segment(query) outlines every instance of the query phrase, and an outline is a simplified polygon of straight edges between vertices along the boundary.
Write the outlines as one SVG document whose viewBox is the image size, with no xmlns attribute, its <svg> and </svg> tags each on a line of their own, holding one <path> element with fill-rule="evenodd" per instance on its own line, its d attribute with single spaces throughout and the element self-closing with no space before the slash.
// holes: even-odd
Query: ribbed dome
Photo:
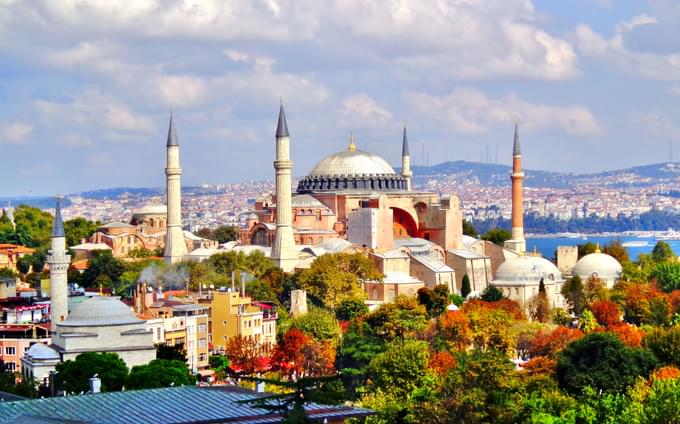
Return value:
<svg viewBox="0 0 680 424">
<path fill-rule="evenodd" d="M 25 355 L 29 356 L 33 359 L 48 360 L 60 360 L 60 356 L 58 352 L 52 348 L 48 346 L 43 343 L 36 343 L 28 349 Z"/>
<path fill-rule="evenodd" d="M 79 326 L 100 326 L 121 325 L 142 323 L 143 321 L 137 318 L 133 313 L 130 307 L 114 297 L 95 296 L 77 305 L 64 321 L 57 325 L 70 327 Z"/>
<path fill-rule="evenodd" d="M 563 281 L 562 275 L 556 266 L 551 262 L 543 258 L 528 255 L 524 255 L 509 259 L 504 262 L 498 267 L 494 284 L 499 285 L 507 284 L 510 285 L 515 285 L 519 283 L 534 284 L 538 284 L 543 277 L 545 284 Z"/>
<path fill-rule="evenodd" d="M 572 275 L 577 275 L 583 279 L 587 279 L 594 276 L 609 282 L 613 282 L 619 278 L 622 272 L 622 266 L 615 258 L 607 254 L 596 252 L 584 256 L 577 262 L 572 271 Z"/>
<path fill-rule="evenodd" d="M 378 175 L 396 175 L 395 171 L 385 160 L 378 156 L 364 151 L 356 150 L 347 150 L 326 157 L 316 164 L 308 176 L 312 177 L 317 176 L 341 176 Z"/>
</svg>

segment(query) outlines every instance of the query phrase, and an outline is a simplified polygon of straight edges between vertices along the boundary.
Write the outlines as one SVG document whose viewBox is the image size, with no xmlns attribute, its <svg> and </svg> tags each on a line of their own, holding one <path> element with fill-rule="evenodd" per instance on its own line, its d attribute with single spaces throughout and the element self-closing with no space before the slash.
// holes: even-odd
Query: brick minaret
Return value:
<svg viewBox="0 0 680 424">
<path fill-rule="evenodd" d="M 276 158 L 274 162 L 276 177 L 276 231 L 271 253 L 271 257 L 277 266 L 285 272 L 292 272 L 297 262 L 295 244 L 292 225 L 291 194 L 291 178 L 292 162 L 290 158 L 290 139 L 283 107 L 281 103 L 276 134 Z"/>
<path fill-rule="evenodd" d="M 526 242 L 524 237 L 523 218 L 523 183 L 524 175 L 521 162 L 522 157 L 520 148 L 517 123 L 515 125 L 513 149 L 513 168 L 510 176 L 512 184 L 512 218 L 511 227 L 512 239 L 505 242 L 505 247 L 521 253 L 526 251 Z"/>
</svg>

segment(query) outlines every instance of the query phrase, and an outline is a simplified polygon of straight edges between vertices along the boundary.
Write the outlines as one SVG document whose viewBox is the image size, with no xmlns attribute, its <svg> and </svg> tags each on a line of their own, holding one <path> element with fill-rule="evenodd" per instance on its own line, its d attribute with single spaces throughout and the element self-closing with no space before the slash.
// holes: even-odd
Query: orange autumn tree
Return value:
<svg viewBox="0 0 680 424">
<path fill-rule="evenodd" d="M 471 342 L 472 332 L 470 326 L 470 322 L 464 312 L 460 311 L 450 311 L 438 318 L 437 323 L 437 327 L 439 335 L 450 344 L 452 348 L 461 350 L 469 346 Z"/>
<path fill-rule="evenodd" d="M 581 330 L 568 328 L 560 325 L 551 332 L 539 332 L 530 343 L 528 351 L 531 357 L 537 357 L 541 356 L 551 359 L 555 359 L 557 356 L 569 343 L 582 337 L 584 334 Z"/>
<path fill-rule="evenodd" d="M 236 372 L 244 375 L 248 375 L 262 370 L 263 366 L 267 361 L 268 353 L 252 338 L 247 338 L 240 336 L 230 338 L 225 347 L 225 353 L 231 364 L 230 368 Z"/>
<path fill-rule="evenodd" d="M 589 308 L 600 325 L 609 326 L 620 323 L 623 315 L 619 306 L 615 303 L 608 300 L 596 300 L 591 304 Z"/>
<path fill-rule="evenodd" d="M 643 339 L 645 334 L 644 331 L 637 327 L 636 326 L 624 323 L 618 323 L 607 328 L 607 331 L 612 333 L 616 335 L 626 346 L 633 347 L 641 347 Z"/>
<path fill-rule="evenodd" d="M 671 366 L 664 366 L 659 368 L 651 373 L 650 378 L 652 381 L 657 380 L 663 380 L 676 379 L 680 378 L 680 369 L 674 366 L 670 365 Z"/>
<path fill-rule="evenodd" d="M 672 310 L 672 306 L 669 296 L 651 284 L 631 284 L 626 289 L 624 293 L 624 316 L 626 321 L 638 325 L 645 324 L 660 325 L 664 325 L 669 322 Z"/>
<path fill-rule="evenodd" d="M 429 370 L 430 369 L 439 375 L 445 375 L 451 370 L 455 368 L 457 364 L 455 357 L 449 353 L 444 351 L 440 352 L 436 352 L 430 355 L 428 366 Z"/>
<path fill-rule="evenodd" d="M 289 379 L 295 381 L 302 377 L 331 375 L 334 371 L 335 351 L 333 345 L 330 341 L 320 342 L 313 339 L 297 329 L 290 329 L 285 334 L 281 343 L 276 346 L 273 356 L 273 368 L 279 371 Z"/>
</svg>

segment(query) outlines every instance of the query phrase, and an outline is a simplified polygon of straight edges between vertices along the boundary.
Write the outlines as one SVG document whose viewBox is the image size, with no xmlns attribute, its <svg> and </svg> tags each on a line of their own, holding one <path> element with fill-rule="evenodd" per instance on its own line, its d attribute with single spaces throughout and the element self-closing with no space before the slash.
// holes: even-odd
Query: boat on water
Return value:
<svg viewBox="0 0 680 424">
<path fill-rule="evenodd" d="M 644 247 L 649 246 L 649 245 L 648 241 L 644 240 L 639 240 L 641 241 L 627 241 L 622 243 L 623 248 L 624 247 Z"/>
<path fill-rule="evenodd" d="M 657 240 L 671 241 L 676 240 L 680 240 L 680 232 L 676 231 L 671 228 L 670 227 L 667 231 L 657 236 Z"/>
</svg>

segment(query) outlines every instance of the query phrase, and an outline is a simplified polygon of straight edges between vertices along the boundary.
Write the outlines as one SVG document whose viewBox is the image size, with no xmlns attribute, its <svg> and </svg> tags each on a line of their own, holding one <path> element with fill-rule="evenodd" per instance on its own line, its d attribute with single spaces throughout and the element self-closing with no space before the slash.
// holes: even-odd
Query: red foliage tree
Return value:
<svg viewBox="0 0 680 424">
<path fill-rule="evenodd" d="M 504 299 L 494 302 L 490 302 L 490 306 L 494 309 L 499 309 L 503 310 L 507 312 L 517 320 L 522 320 L 526 318 L 523 311 L 519 304 L 516 301 L 508 299 Z"/>
<path fill-rule="evenodd" d="M 522 368 L 530 375 L 551 375 L 555 372 L 556 366 L 556 360 L 542 356 L 538 356 L 530 360 L 522 365 Z"/>
<path fill-rule="evenodd" d="M 528 351 L 531 357 L 535 357 L 542 356 L 551 359 L 555 359 L 558 353 L 565 348 L 567 344 L 582 337 L 584 334 L 580 329 L 571 329 L 563 326 L 559 326 L 549 333 L 543 332 L 538 333 L 531 342 Z"/>
<path fill-rule="evenodd" d="M 268 361 L 268 354 L 253 338 L 245 338 L 240 336 L 230 338 L 225 347 L 225 354 L 231 363 L 230 368 L 235 372 L 246 375 L 252 374 L 256 372 L 263 371 Z"/>
<path fill-rule="evenodd" d="M 319 376 L 332 374 L 334 369 L 333 365 L 335 360 L 335 349 L 330 341 L 323 342 L 319 342 L 308 336 L 298 329 L 291 329 L 286 332 L 281 343 L 276 346 L 273 356 L 273 367 L 291 380 L 296 380 L 301 377 L 308 376 Z"/>
<path fill-rule="evenodd" d="M 667 323 L 671 315 L 672 307 L 670 299 L 668 295 L 658 289 L 655 285 L 649 284 L 632 284 L 626 289 L 625 294 L 624 310 L 626 321 L 639 325 L 642 324 L 649 324 L 662 325 Z"/>
<path fill-rule="evenodd" d="M 680 290 L 675 290 L 669 293 L 669 298 L 671 303 L 672 309 L 672 313 L 674 314 L 680 312 Z"/>
<path fill-rule="evenodd" d="M 620 323 L 623 315 L 621 310 L 617 304 L 608 300 L 599 300 L 592 302 L 589 308 L 600 325 L 607 326 L 615 325 Z"/>
<path fill-rule="evenodd" d="M 430 357 L 428 367 L 436 373 L 440 375 L 445 375 L 451 370 L 456 367 L 457 363 L 455 358 L 451 354 L 447 352 L 442 351 L 433 353 Z"/>
</svg>

